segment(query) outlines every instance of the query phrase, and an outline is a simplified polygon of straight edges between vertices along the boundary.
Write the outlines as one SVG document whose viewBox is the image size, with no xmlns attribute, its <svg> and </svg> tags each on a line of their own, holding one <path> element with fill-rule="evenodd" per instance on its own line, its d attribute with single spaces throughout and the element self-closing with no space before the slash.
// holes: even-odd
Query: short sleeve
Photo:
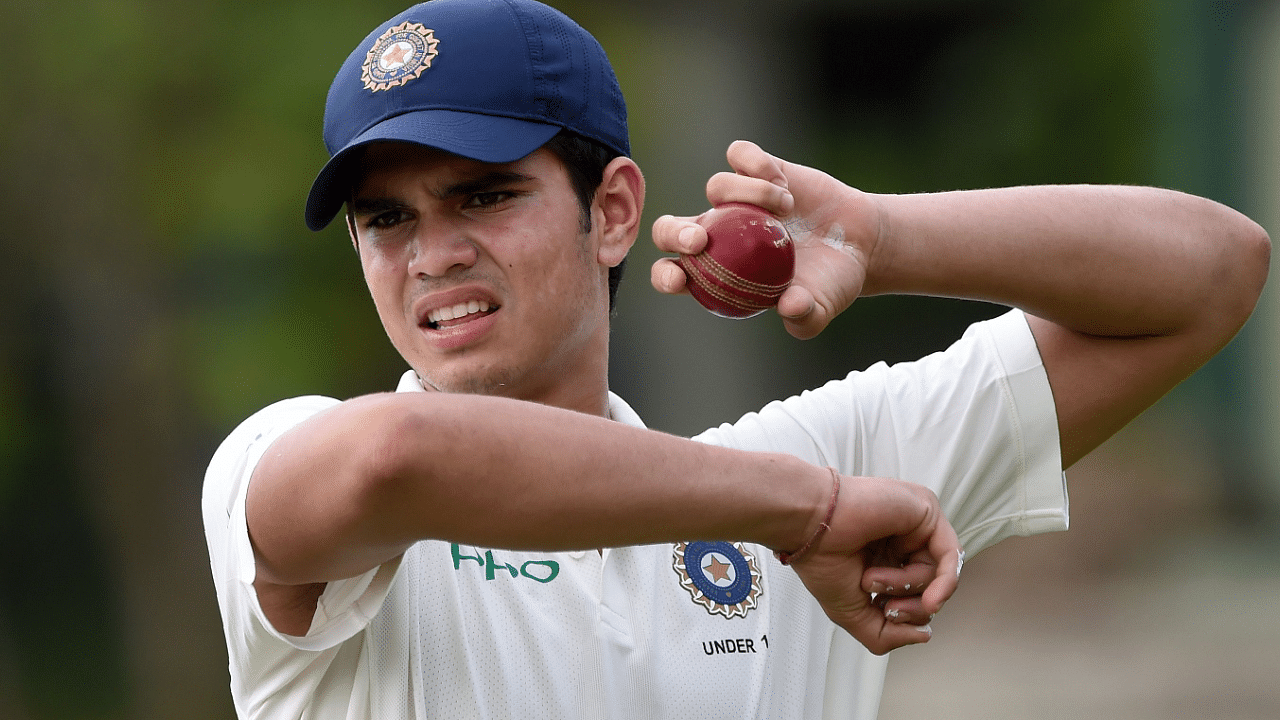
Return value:
<svg viewBox="0 0 1280 720">
<path fill-rule="evenodd" d="M 950 348 L 917 361 L 887 366 L 883 362 L 809 392 L 771 404 L 733 424 L 706 431 L 697 440 L 738 448 L 786 452 L 818 465 L 829 465 L 848 475 L 892 477 L 922 484 L 937 492 L 943 508 L 970 555 L 1008 536 L 1067 529 L 1068 505 L 1061 464 L 1055 406 L 1041 359 L 1024 315 L 1017 310 L 972 326 Z"/>
<path fill-rule="evenodd" d="M 253 587 L 257 567 L 246 524 L 245 503 L 248 486 L 256 464 L 274 441 L 307 419 L 340 403 L 331 397 L 309 396 L 282 401 L 267 407 L 247 419 L 228 436 L 215 453 L 206 472 L 203 494 L 203 515 L 213 575 L 234 666 L 238 648 L 245 648 L 243 660 L 262 646 L 283 645 L 303 651 L 320 651 L 336 646 L 363 629 L 380 608 L 399 563 L 397 559 L 354 578 L 328 582 L 307 635 L 301 638 L 280 633 L 266 620 Z"/>
</svg>

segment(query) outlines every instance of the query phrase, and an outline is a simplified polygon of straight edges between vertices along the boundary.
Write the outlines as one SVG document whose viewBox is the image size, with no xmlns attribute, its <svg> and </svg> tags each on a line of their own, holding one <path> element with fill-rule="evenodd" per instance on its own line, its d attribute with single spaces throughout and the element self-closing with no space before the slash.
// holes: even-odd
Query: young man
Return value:
<svg viewBox="0 0 1280 720">
<path fill-rule="evenodd" d="M 205 478 L 204 520 L 229 650 L 233 697 L 241 717 L 392 718 L 429 717 L 873 717 L 889 649 L 929 639 L 929 620 L 954 590 L 963 556 L 1008 536 L 1066 528 L 1062 470 L 1108 437 L 1220 349 L 1246 320 L 1266 277 L 1270 241 L 1252 221 L 1208 200 L 1146 188 L 1059 187 L 875 197 L 741 142 L 728 149 L 732 169 L 707 183 L 710 203 L 751 202 L 786 220 L 798 244 L 798 271 L 777 309 L 793 335 L 811 337 L 858 297 L 893 292 L 984 298 L 1020 308 L 972 328 L 950 350 L 914 363 L 872 367 L 688 440 L 647 431 L 623 401 L 607 391 L 607 351 L 611 290 L 638 229 L 645 183 L 629 152 L 623 100 L 602 49 L 568 18 L 531 0 L 438 0 L 411 8 L 369 34 L 336 75 L 326 108 L 325 139 L 332 156 L 312 187 L 306 220 L 318 230 L 347 205 L 346 222 L 384 328 L 411 368 L 395 392 L 345 401 L 310 396 L 276 403 L 245 421 L 220 447 Z M 693 219 L 664 217 L 653 226 L 654 242 L 668 252 L 697 252 L 706 235 Z M 686 278 L 676 264 L 660 260 L 651 281 L 662 292 L 682 292 Z"/>
</svg>

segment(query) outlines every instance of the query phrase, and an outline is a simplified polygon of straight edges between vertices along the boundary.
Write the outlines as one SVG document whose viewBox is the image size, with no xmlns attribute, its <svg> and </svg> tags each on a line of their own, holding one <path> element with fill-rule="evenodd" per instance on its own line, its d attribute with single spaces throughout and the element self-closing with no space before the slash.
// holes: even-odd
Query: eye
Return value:
<svg viewBox="0 0 1280 720">
<path fill-rule="evenodd" d="M 480 209 L 491 208 L 498 205 L 515 196 L 514 192 L 504 190 L 475 193 L 469 196 L 463 207 L 469 209 Z"/>
<path fill-rule="evenodd" d="M 380 229 L 384 229 L 396 226 L 408 219 L 408 214 L 402 210 L 392 210 L 374 215 L 367 220 L 365 224 L 367 228 Z"/>
</svg>

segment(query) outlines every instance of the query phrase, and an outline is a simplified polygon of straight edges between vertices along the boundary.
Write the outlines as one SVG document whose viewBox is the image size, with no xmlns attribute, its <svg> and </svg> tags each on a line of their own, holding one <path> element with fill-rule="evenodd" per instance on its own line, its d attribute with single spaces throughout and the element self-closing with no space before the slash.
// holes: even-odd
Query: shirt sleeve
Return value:
<svg viewBox="0 0 1280 720">
<path fill-rule="evenodd" d="M 892 477 L 927 485 L 938 495 L 944 510 L 970 555 L 1006 537 L 1067 529 L 1068 503 L 1061 463 L 1055 406 L 1041 359 L 1023 313 L 1015 310 L 995 319 L 973 325 L 950 348 L 917 361 L 889 366 L 882 363 L 747 415 L 736 423 L 709 430 L 696 438 L 716 445 L 790 453 L 815 464 L 829 465 L 848 475 Z"/>
<path fill-rule="evenodd" d="M 400 560 L 396 559 L 353 578 L 327 582 L 307 635 L 299 637 L 278 632 L 265 617 L 253 586 L 256 564 L 246 522 L 245 499 L 252 474 L 260 458 L 275 440 L 308 418 L 340 403 L 331 397 L 307 396 L 278 402 L 254 414 L 233 431 L 216 451 L 206 473 L 203 495 L 203 514 L 212 570 L 235 676 L 235 666 L 268 657 L 277 668 L 291 650 L 318 652 L 333 648 L 362 630 L 381 607 Z"/>
</svg>

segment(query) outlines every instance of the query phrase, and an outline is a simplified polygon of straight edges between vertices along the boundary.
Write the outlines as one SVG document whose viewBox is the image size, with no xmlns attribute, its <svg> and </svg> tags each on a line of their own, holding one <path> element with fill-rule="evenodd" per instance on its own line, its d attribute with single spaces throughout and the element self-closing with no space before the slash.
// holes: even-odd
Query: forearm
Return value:
<svg viewBox="0 0 1280 720">
<path fill-rule="evenodd" d="M 1224 315 L 1245 321 L 1265 278 L 1269 245 L 1261 228 L 1235 211 L 1202 198 L 1152 188 L 1081 186 L 1057 186 L 874 197 L 881 208 L 881 239 L 874 250 L 863 294 L 907 293 L 983 299 L 1015 306 L 1073 330 L 1103 336 L 1170 335 L 1190 329 L 1206 317 L 1220 323 Z"/>
<path fill-rule="evenodd" d="M 496 398 L 431 393 L 370 396 L 348 403 L 309 421 L 277 442 L 260 464 L 250 489 L 249 523 L 261 567 L 279 583 L 317 582 L 355 574 L 394 557 L 417 540 L 433 538 L 505 548 L 578 549 L 688 539 L 735 538 L 777 547 L 797 546 L 812 526 L 831 484 L 827 473 L 792 458 L 718 448 L 577 413 Z"/>
</svg>

